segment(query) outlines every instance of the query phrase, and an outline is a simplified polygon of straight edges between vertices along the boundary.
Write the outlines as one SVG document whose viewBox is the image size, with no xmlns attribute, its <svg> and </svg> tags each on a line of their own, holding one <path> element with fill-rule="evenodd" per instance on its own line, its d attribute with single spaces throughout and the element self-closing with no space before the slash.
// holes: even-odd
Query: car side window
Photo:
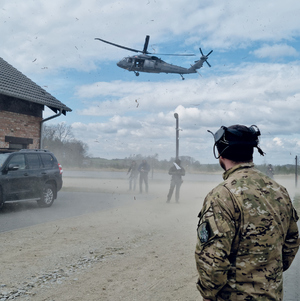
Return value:
<svg viewBox="0 0 300 301">
<path fill-rule="evenodd" d="M 24 169 L 26 168 L 25 157 L 23 154 L 16 154 L 18 155 L 14 155 L 9 162 L 9 165 L 17 165 L 19 168 L 19 170 Z"/>
<path fill-rule="evenodd" d="M 28 165 L 30 169 L 39 169 L 40 167 L 40 163 L 39 158 L 37 154 L 26 154 L 27 160 Z"/>
<path fill-rule="evenodd" d="M 42 161 L 44 168 L 52 168 L 54 163 L 54 161 L 53 157 L 49 154 L 40 154 L 41 156 Z"/>
</svg>

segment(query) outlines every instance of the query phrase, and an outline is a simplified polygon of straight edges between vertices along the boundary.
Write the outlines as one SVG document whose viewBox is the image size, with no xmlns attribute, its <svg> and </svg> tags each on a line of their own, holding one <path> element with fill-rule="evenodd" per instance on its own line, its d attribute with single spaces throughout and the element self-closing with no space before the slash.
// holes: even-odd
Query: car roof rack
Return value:
<svg viewBox="0 0 300 301">
<path fill-rule="evenodd" d="M 31 152 L 29 151 L 34 152 L 51 152 L 49 150 L 43 149 L 22 149 L 18 151 L 27 152 Z"/>
</svg>

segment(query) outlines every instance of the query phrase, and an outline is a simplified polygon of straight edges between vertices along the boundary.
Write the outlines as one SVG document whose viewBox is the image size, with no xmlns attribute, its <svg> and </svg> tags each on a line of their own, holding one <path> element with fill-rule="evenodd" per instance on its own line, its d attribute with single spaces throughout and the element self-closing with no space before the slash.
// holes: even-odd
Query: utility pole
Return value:
<svg viewBox="0 0 300 301">
<path fill-rule="evenodd" d="M 295 186 L 297 189 L 297 181 L 298 175 L 298 171 L 297 164 L 298 166 L 297 160 L 298 162 L 297 158 L 298 159 L 296 155 L 295 160 Z"/>
<path fill-rule="evenodd" d="M 179 157 L 179 117 L 177 113 L 174 113 L 174 116 L 176 120 L 176 158 L 174 159 L 178 159 Z"/>
</svg>

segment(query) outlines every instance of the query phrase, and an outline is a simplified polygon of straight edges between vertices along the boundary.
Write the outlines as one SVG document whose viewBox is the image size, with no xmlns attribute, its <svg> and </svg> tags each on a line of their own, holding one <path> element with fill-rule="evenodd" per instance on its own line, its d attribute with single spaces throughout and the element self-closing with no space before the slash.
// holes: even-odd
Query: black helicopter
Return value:
<svg viewBox="0 0 300 301">
<path fill-rule="evenodd" d="M 137 77 L 140 72 L 155 73 L 171 73 L 180 74 L 183 80 L 184 80 L 183 74 L 197 73 L 197 69 L 200 69 L 205 61 L 210 68 L 211 66 L 207 60 L 209 55 L 214 51 L 212 50 L 206 55 L 203 54 L 201 48 L 199 48 L 201 55 L 200 60 L 195 61 L 195 62 L 190 68 L 186 68 L 170 64 L 165 62 L 159 58 L 150 54 L 153 54 L 147 51 L 150 38 L 147 34 L 145 41 L 143 50 L 139 50 L 130 48 L 113 43 L 99 38 L 94 39 L 124 49 L 142 54 L 131 56 L 126 57 L 117 63 L 118 67 L 134 72 Z M 195 54 L 162 54 L 160 55 L 181 56 L 195 56 Z"/>
</svg>

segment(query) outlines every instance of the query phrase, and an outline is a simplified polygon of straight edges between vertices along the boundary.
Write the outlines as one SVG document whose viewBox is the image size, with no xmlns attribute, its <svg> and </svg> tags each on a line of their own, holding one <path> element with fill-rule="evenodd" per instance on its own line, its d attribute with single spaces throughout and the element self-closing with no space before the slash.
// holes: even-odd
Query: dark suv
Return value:
<svg viewBox="0 0 300 301">
<path fill-rule="evenodd" d="M 26 149 L 10 153 L 0 153 L 0 208 L 7 202 L 11 202 L 27 200 L 36 200 L 41 207 L 50 207 L 57 197 L 57 193 L 62 187 L 62 168 L 53 154 L 46 150 L 32 150 Z"/>
</svg>

